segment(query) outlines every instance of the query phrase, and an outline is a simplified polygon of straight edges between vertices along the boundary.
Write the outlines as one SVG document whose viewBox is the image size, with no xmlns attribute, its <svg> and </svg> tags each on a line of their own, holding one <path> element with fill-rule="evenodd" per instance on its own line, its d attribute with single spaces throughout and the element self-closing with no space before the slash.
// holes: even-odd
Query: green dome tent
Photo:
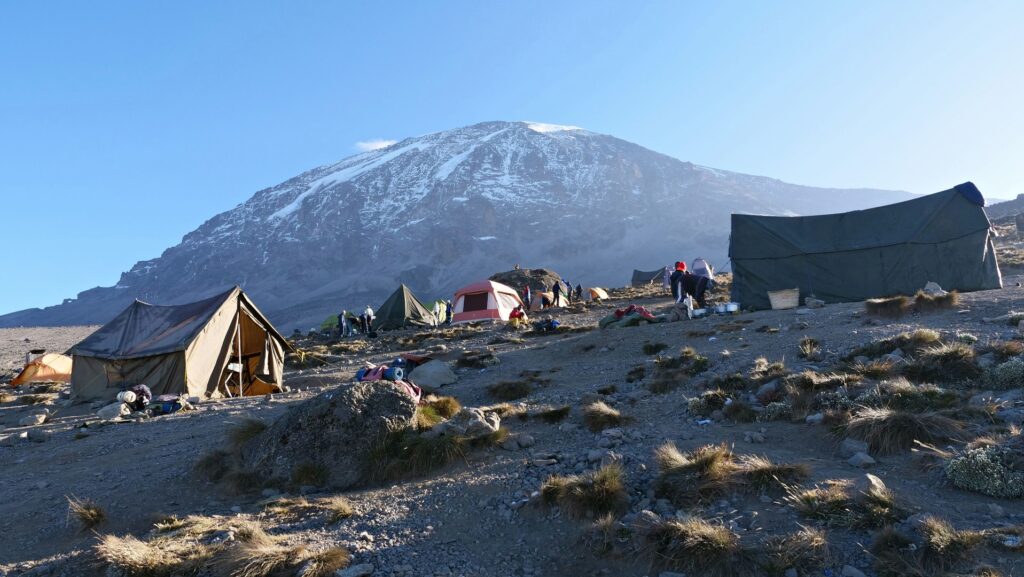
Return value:
<svg viewBox="0 0 1024 577">
<path fill-rule="evenodd" d="M 433 314 L 411 291 L 408 287 L 403 284 L 375 311 L 374 329 L 389 330 L 403 328 L 410 325 L 419 326 L 432 326 L 436 323 Z"/>
</svg>

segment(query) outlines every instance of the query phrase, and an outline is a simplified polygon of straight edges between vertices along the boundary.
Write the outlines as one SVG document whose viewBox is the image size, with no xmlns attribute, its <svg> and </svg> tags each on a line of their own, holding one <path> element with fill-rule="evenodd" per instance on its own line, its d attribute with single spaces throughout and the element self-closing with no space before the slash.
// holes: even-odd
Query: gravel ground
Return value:
<svg viewBox="0 0 1024 577">
<path fill-rule="evenodd" d="M 345 493 L 357 510 L 351 519 L 328 525 L 313 517 L 273 525 L 273 532 L 315 548 L 341 544 L 353 552 L 353 564 L 370 564 L 382 576 L 462 575 L 467 576 L 658 575 L 643 557 L 599 557 L 585 544 L 588 522 L 571 519 L 531 497 L 549 475 L 585 472 L 613 459 L 623 463 L 631 498 L 626 523 L 644 509 L 666 517 L 686 514 L 653 495 L 654 449 L 669 439 L 685 450 L 722 441 L 739 453 L 763 454 L 776 461 L 808 463 L 814 481 L 863 478 L 864 472 L 837 455 L 835 439 L 821 426 L 783 422 L 737 424 L 725 420 L 704 424 L 687 410 L 687 399 L 701 390 L 704 378 L 748 369 L 757 356 L 785 362 L 789 370 L 828 369 L 853 347 L 923 326 L 946 333 L 969 332 L 984 341 L 1017 336 L 1012 326 L 983 323 L 981 319 L 1024 308 L 1024 291 L 1008 278 L 1007 289 L 963 295 L 959 309 L 888 321 L 866 320 L 857 302 L 811 310 L 757 312 L 736 316 L 524 339 L 520 342 L 487 345 L 505 331 L 495 326 L 467 339 L 447 342 L 449 359 L 460 351 L 491 347 L 501 363 L 484 369 L 458 369 L 459 381 L 440 390 L 470 407 L 492 404 L 486 385 L 516 378 L 524 370 L 542 371 L 551 381 L 522 401 L 528 406 L 571 404 L 572 414 L 559 425 L 508 417 L 503 423 L 526 447 L 471 452 L 465 460 L 422 479 Z M 79 429 L 89 415 L 89 407 L 52 405 L 55 415 L 48 424 L 27 428 L 16 423 L 34 409 L 13 401 L 0 406 L 0 464 L 5 483 L 0 484 L 0 575 L 64 575 L 103 574 L 88 562 L 96 536 L 68 522 L 66 496 L 93 499 L 109 516 L 99 532 L 144 536 L 157 514 L 259 516 L 262 496 L 229 495 L 195 477 L 190 466 L 202 452 L 223 445 L 225 428 L 245 414 L 270 421 L 294 404 L 332 387 L 344 386 L 361 362 L 392 359 L 399 350 L 378 348 L 363 354 L 331 357 L 332 366 L 288 373 L 294 391 L 274 397 L 205 402 L 195 411 L 145 421 Z M 872 470 L 915 512 L 936 512 L 958 527 L 977 528 L 1024 523 L 1024 506 L 1020 501 L 994 499 L 946 486 L 937 473 L 922 470 L 910 454 L 880 458 Z M 777 498 L 738 494 L 699 510 L 701 517 L 722 520 L 747 539 L 794 531 L 807 522 Z M 671 353 L 689 345 L 711 360 L 710 372 L 667 394 L 651 395 L 645 381 L 626 383 L 626 373 L 638 364 L 653 372 L 654 357 L 642 353 L 644 343 L 666 343 Z M 90 332 L 84 327 L 0 330 L 4 368 L 17 363 L 27 346 L 66 347 Z M 865 549 L 870 531 L 828 529 L 835 575 L 847 565 L 873 575 Z M 599 397 L 632 418 L 626 426 L 594 434 L 582 426 L 581 405 Z M 619 302 L 559 317 L 567 326 L 593 326 Z M 1010 575 L 1024 575 L 1024 562 L 1013 553 L 984 553 L 982 558 Z M 823 358 L 813 363 L 800 361 L 797 342 L 806 335 L 822 343 Z M 41 443 L 18 440 L 16 435 L 31 429 L 43 432 Z M 655 309 L 669 304 L 664 297 L 635 301 Z M 596 389 L 615 384 L 616 392 L 601 396 Z"/>
</svg>

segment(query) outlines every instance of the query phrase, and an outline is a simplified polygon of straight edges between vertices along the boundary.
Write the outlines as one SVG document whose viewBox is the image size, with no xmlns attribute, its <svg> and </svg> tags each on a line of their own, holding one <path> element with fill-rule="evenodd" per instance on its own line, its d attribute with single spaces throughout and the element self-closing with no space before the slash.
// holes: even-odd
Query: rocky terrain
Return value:
<svg viewBox="0 0 1024 577">
<path fill-rule="evenodd" d="M 111 539 L 130 536 L 158 544 L 170 527 L 203 525 L 203 548 L 227 539 L 244 540 L 246 523 L 259 523 L 274 542 L 322 555 L 344 549 L 352 559 L 335 563 L 340 575 L 408 576 L 717 575 L 1024 575 L 1020 536 L 1024 531 L 1024 484 L 1009 474 L 997 488 L 985 483 L 1010 470 L 997 467 L 963 475 L 950 465 L 971 451 L 1007 446 L 1024 418 L 1022 337 L 1009 312 L 1024 310 L 1024 291 L 1009 277 L 1006 289 L 960 295 L 954 306 L 889 318 L 866 315 L 863 302 L 601 330 L 596 323 L 610 312 L 632 302 L 662 312 L 670 301 L 658 293 L 619 289 L 606 304 L 588 304 L 550 313 L 564 324 L 560 332 L 538 335 L 489 326 L 390 333 L 372 341 L 305 338 L 295 344 L 308 353 L 301 362 L 293 356 L 286 381 L 293 389 L 279 396 L 201 402 L 196 410 L 148 420 L 97 424 L 88 406 L 67 406 L 52 392 L 38 405 L 25 404 L 32 390 L 9 392 L 0 405 L 0 535 L 0 575 L 93 575 L 174 574 L 134 572 L 109 560 L 110 548 L 146 550 Z M 329 488 L 330 479 L 309 475 L 302 484 L 248 478 L 241 487 L 209 481 L 195 465 L 212 451 L 228 451 L 247 418 L 272 424 L 351 386 L 352 374 L 364 362 L 384 363 L 403 351 L 428 351 L 449 363 L 459 378 L 435 393 L 498 416 L 508 436 L 408 477 L 342 491 Z M 870 434 L 876 407 L 940 426 L 923 446 L 889 446 L 909 440 L 906 433 L 890 429 L 880 440 Z M 590 500 L 573 500 L 574 475 L 614 474 L 621 467 L 621 489 Z M 719 446 L 717 475 L 714 482 L 686 468 L 702 447 Z M 68 497 L 95 503 L 106 515 L 86 530 L 80 516 L 69 514 Z M 752 456 L 763 456 L 779 467 L 754 484 Z M 52 347 L 72 345 L 68 329 L 53 329 Z M 21 427 L 21 419 L 47 409 L 45 424 Z M 578 489 L 584 494 L 610 477 L 584 477 Z M 3 349 L 5 367 L 24 353 L 10 345 Z M 705 550 L 686 549 L 675 535 L 688 535 Z M 32 329 L 32 342 L 46 340 L 46 329 Z M 292 574 L 328 566 L 308 562 Z M 720 389 L 732 407 L 715 403 Z M 339 497 L 352 509 L 337 515 Z M 673 484 L 670 470 L 688 481 Z"/>
<path fill-rule="evenodd" d="M 686 256 L 702 255 L 721 267 L 726 259 L 731 212 L 787 215 L 835 212 L 876 206 L 909 198 L 906 193 L 863 189 L 837 190 L 792 185 L 774 179 L 714 169 L 683 162 L 614 137 L 578 128 L 526 122 L 485 122 L 476 125 L 405 139 L 391 146 L 319 167 L 259 192 L 233 209 L 214 216 L 157 258 L 137 263 L 112 286 L 89 289 L 52 307 L 0 315 L 0 327 L 103 324 L 136 298 L 155 304 L 174 304 L 198 300 L 239 284 L 282 331 L 314 327 L 341 307 L 352 309 L 378 304 L 403 282 L 425 300 L 448 297 L 460 286 L 486 278 L 483 271 L 508 270 L 513 264 L 550 263 L 575 282 L 596 286 L 618 286 L 627 281 L 630 269 L 653 270 Z"/>
</svg>

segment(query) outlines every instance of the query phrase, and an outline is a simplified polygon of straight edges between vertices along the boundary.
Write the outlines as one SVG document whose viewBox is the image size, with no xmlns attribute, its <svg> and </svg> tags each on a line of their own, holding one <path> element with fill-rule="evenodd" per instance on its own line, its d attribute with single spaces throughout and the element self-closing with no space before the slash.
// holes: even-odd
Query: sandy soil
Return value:
<svg viewBox="0 0 1024 577">
<path fill-rule="evenodd" d="M 329 526 L 310 518 L 274 525 L 275 532 L 312 546 L 343 545 L 353 551 L 354 563 L 372 563 L 376 575 L 619 575 L 629 577 L 658 574 L 644 557 L 610 558 L 597 555 L 583 542 L 588 523 L 570 519 L 530 498 L 549 474 L 591 470 L 593 451 L 613 452 L 625 467 L 630 494 L 630 513 L 661 507 L 651 487 L 655 472 L 653 449 L 670 439 L 685 450 L 725 441 L 739 453 L 765 454 L 774 460 L 809 463 L 813 482 L 834 479 L 860 480 L 866 471 L 851 466 L 836 453 L 836 441 L 823 427 L 789 422 L 739 424 L 726 421 L 702 424 L 688 412 L 686 399 L 701 391 L 704 379 L 748 368 L 756 357 L 785 361 L 790 370 L 831 367 L 854 347 L 918 327 L 931 327 L 949 335 L 962 330 L 985 340 L 1017 336 L 1012 327 L 981 322 L 985 318 L 1024 308 L 1024 291 L 1007 278 L 1007 289 L 966 294 L 957 310 L 905 317 L 899 320 L 866 322 L 859 302 L 809 311 L 766 311 L 729 317 L 524 339 L 522 343 L 487 344 L 503 332 L 497 326 L 469 339 L 450 342 L 451 351 L 492 347 L 501 363 L 485 369 L 459 369 L 459 382 L 440 390 L 470 407 L 494 403 L 484 388 L 528 369 L 544 371 L 552 381 L 523 401 L 530 406 L 571 404 L 573 411 L 562 425 L 506 418 L 502 424 L 515 433 L 531 435 L 537 443 L 525 450 L 494 449 L 470 454 L 465 461 L 418 480 L 346 493 L 358 510 L 353 518 Z M 271 421 L 293 404 L 332 387 L 344 386 L 361 361 L 385 362 L 399 351 L 378 349 L 363 355 L 341 355 L 328 367 L 289 372 L 288 380 L 296 389 L 269 402 L 261 398 L 202 403 L 200 410 L 146 421 L 83 429 L 89 407 L 54 405 L 55 418 L 39 428 L 51 434 L 46 442 L 0 442 L 0 536 L 0 575 L 62 575 L 103 574 L 88 561 L 95 534 L 80 531 L 68 518 L 66 496 L 90 498 L 105 508 L 109 517 L 99 532 L 144 535 L 157 514 L 260 515 L 260 495 L 229 495 L 197 479 L 190 469 L 199 454 L 222 445 L 226 426 L 244 414 Z M 933 512 L 966 529 L 1024 523 L 1024 503 L 960 491 L 943 483 L 939 473 L 921 470 L 910 454 L 881 457 L 872 469 L 913 512 Z M 698 510 L 699 515 L 732 524 L 745 538 L 792 531 L 807 523 L 781 500 L 738 495 Z M 626 372 L 638 364 L 653 370 L 653 359 L 640 350 L 646 342 L 669 344 L 669 352 L 690 345 L 711 359 L 710 372 L 669 393 L 654 396 L 643 383 L 626 383 Z M 89 332 L 85 327 L 0 330 L 4 367 L 22 356 L 24 346 L 66 347 Z M 618 437 L 591 433 L 581 425 L 580 404 L 608 384 L 619 390 L 605 399 L 633 419 Z M 872 576 L 871 561 L 865 550 L 871 531 L 828 528 L 834 571 L 848 564 Z M 13 401 L 0 406 L 0 437 L 24 431 L 16 422 L 33 409 Z M 984 551 L 978 557 L 1012 575 L 1024 575 L 1024 562 L 1018 554 Z M 621 301 L 558 317 L 570 326 L 592 326 Z M 798 359 L 798 341 L 808 335 L 823 343 L 824 358 L 811 364 Z M 744 440 L 747 432 L 762 432 L 767 442 L 754 444 Z M 655 309 L 669 304 L 664 297 L 637 301 Z M 764 325 L 778 332 L 758 332 Z"/>
</svg>

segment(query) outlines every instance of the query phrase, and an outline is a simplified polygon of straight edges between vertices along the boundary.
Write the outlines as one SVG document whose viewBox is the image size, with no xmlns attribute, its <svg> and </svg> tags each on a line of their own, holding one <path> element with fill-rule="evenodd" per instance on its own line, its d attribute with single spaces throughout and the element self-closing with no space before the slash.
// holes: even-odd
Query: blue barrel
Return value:
<svg viewBox="0 0 1024 577">
<path fill-rule="evenodd" d="M 391 381 L 400 381 L 404 379 L 404 369 L 400 367 L 390 367 L 384 371 L 384 379 Z"/>
</svg>

